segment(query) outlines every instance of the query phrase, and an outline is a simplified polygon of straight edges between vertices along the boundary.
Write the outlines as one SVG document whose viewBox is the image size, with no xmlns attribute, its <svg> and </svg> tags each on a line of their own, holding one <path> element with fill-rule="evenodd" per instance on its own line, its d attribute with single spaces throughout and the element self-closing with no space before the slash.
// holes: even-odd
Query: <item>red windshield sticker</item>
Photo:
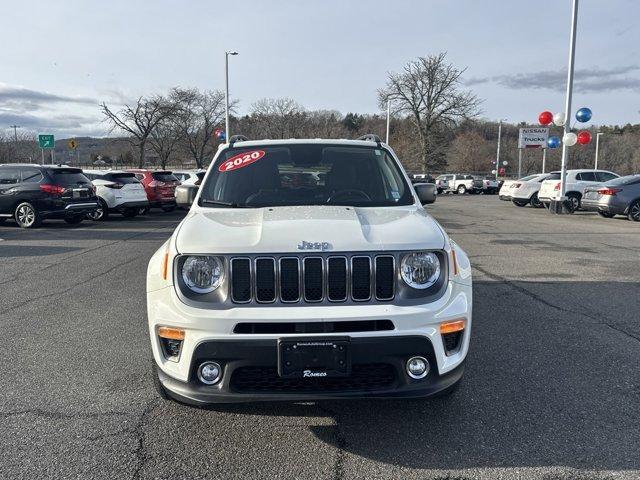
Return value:
<svg viewBox="0 0 640 480">
<path fill-rule="evenodd" d="M 245 152 L 232 157 L 221 164 L 219 168 L 219 172 L 227 172 L 242 168 L 255 162 L 265 156 L 265 151 L 259 150 L 254 150 L 256 151 Z"/>
</svg>

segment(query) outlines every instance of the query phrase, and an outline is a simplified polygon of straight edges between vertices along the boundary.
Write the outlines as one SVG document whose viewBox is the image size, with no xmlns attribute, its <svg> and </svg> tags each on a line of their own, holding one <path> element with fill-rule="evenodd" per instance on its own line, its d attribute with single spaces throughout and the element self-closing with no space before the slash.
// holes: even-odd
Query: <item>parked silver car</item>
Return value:
<svg viewBox="0 0 640 480">
<path fill-rule="evenodd" d="M 585 193 L 582 199 L 582 210 L 596 211 L 602 216 L 606 218 L 610 218 L 616 215 L 624 215 L 633 221 L 640 221 L 640 174 L 627 176 L 618 178 L 607 182 L 602 185 L 585 189 Z"/>
</svg>

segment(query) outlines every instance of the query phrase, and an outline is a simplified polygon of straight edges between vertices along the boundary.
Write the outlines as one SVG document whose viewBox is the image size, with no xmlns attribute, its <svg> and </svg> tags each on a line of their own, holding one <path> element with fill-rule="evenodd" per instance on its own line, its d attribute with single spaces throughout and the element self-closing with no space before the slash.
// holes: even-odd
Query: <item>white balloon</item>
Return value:
<svg viewBox="0 0 640 480">
<path fill-rule="evenodd" d="M 560 126 L 564 126 L 566 119 L 565 115 L 563 112 L 559 112 L 553 115 L 553 123 L 557 126 L 562 127 Z"/>
<path fill-rule="evenodd" d="M 507 161 L 503 161 L 502 163 L 504 166 L 508 165 L 508 162 Z"/>
<path fill-rule="evenodd" d="M 566 133 L 563 137 L 563 143 L 569 147 L 574 146 L 577 142 L 577 135 L 572 132 L 568 132 L 570 133 Z"/>
<path fill-rule="evenodd" d="M 496 174 L 496 170 L 495 169 L 491 171 L 492 174 Z"/>
</svg>

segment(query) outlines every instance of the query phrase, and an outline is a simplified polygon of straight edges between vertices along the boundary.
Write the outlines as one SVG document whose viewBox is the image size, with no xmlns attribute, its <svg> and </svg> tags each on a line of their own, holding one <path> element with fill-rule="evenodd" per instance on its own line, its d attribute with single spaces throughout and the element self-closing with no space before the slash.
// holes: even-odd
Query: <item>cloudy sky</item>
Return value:
<svg viewBox="0 0 640 480">
<path fill-rule="evenodd" d="M 240 112 L 244 114 L 255 100 L 264 97 L 292 97 L 307 108 L 376 113 L 376 89 L 384 85 L 387 71 L 399 71 L 405 62 L 416 57 L 446 51 L 451 62 L 466 69 L 465 84 L 483 99 L 484 118 L 534 122 L 541 109 L 562 110 L 569 38 L 570 0 L 393 0 L 307 0 L 214 2 L 210 0 L 98 0 L 14 1 L 0 0 L 0 130 L 14 124 L 42 133 L 55 132 L 59 137 L 108 134 L 97 107 L 103 101 L 115 106 L 141 95 L 164 92 L 174 86 L 224 89 L 224 50 L 235 49 L 241 54 L 231 59 L 231 96 L 240 100 Z M 640 0 L 580 0 L 576 70 L 575 107 L 591 106 L 595 124 L 640 123 Z"/>
</svg>

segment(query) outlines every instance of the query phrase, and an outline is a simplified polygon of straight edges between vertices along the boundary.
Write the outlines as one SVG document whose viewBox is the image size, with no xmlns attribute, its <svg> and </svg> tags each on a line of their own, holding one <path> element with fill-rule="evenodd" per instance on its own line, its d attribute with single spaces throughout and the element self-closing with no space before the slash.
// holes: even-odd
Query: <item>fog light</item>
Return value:
<svg viewBox="0 0 640 480">
<path fill-rule="evenodd" d="M 407 375 L 414 379 L 421 379 L 427 376 L 429 372 L 429 364 L 427 360 L 423 357 L 411 357 L 407 362 L 406 367 Z"/>
<path fill-rule="evenodd" d="M 204 362 L 199 366 L 198 371 L 198 379 L 203 383 L 207 385 L 212 385 L 216 383 L 220 380 L 221 376 L 221 369 L 220 365 L 214 362 Z"/>
</svg>

